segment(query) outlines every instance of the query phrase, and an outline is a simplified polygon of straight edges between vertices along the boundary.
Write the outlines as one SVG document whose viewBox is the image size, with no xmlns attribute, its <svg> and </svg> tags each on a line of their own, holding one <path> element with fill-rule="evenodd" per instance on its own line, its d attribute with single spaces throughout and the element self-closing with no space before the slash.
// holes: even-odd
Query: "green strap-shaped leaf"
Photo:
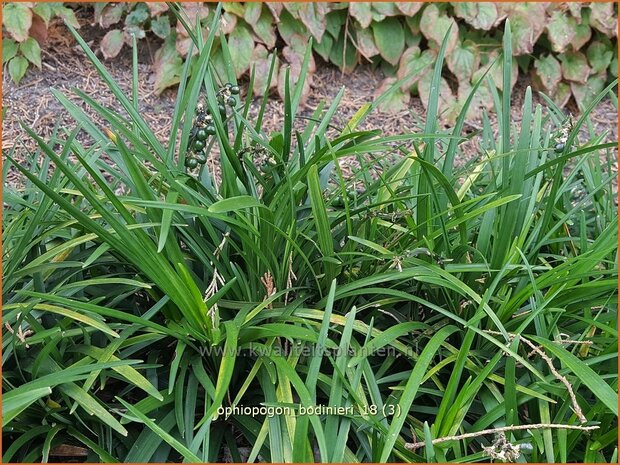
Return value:
<svg viewBox="0 0 620 465">
<path fill-rule="evenodd" d="M 157 389 L 142 375 L 135 369 L 129 366 L 119 366 L 111 368 L 132 384 L 141 389 L 158 400 L 162 401 L 163 397 Z M 118 361 L 122 360 L 113 355 L 106 355 L 107 350 L 92 346 L 84 346 L 79 348 L 79 351 L 84 353 L 89 356 L 96 359 L 101 359 L 105 356 L 104 362 L 111 361 Z"/>
<path fill-rule="evenodd" d="M 201 426 L 207 419 L 211 419 L 220 407 L 228 389 L 234 370 L 238 340 L 239 328 L 233 321 L 228 321 L 224 323 L 226 330 L 226 338 L 216 384 L 215 391 L 215 395 L 211 407 L 200 422 L 196 425 L 195 429 Z"/>
<path fill-rule="evenodd" d="M 234 197 L 223 199 L 214 203 L 208 207 L 208 211 L 212 213 L 224 213 L 255 207 L 259 207 L 266 208 L 266 206 L 253 197 L 246 195 L 241 195 Z"/>
<path fill-rule="evenodd" d="M 459 329 L 454 326 L 447 326 L 440 329 L 429 341 L 416 363 L 413 369 L 399 401 L 399 408 L 389 428 L 379 462 L 387 462 L 409 412 L 412 404 L 419 389 L 423 378 L 431 362 L 447 337 Z"/>
<path fill-rule="evenodd" d="M 3 396 L 2 405 L 2 426 L 5 427 L 18 415 L 30 405 L 39 399 L 47 395 L 51 394 L 52 390 L 50 387 L 43 387 L 23 392 L 20 392 L 14 395 L 9 395 L 13 392 L 11 391 Z"/>
<path fill-rule="evenodd" d="M 117 399 L 130 413 L 138 418 L 162 439 L 181 454 L 188 461 L 192 463 L 202 463 L 202 460 L 172 436 L 141 412 L 132 405 L 117 397 Z"/>
<path fill-rule="evenodd" d="M 120 336 L 104 323 L 86 315 L 58 306 L 46 304 L 36 304 L 31 308 L 38 310 L 57 314 L 80 322 L 93 327 L 116 338 Z M 18 304 L 11 304 L 5 306 L 4 310 L 8 310 L 21 307 L 26 308 L 33 304 L 29 303 L 20 303 Z"/>
<path fill-rule="evenodd" d="M 127 430 L 108 412 L 107 407 L 103 407 L 99 402 L 76 384 L 74 383 L 68 383 L 60 386 L 60 390 L 65 394 L 74 400 L 88 413 L 95 416 L 110 427 L 124 436 L 128 434 Z"/>
<path fill-rule="evenodd" d="M 312 165 L 308 173 L 308 181 L 311 205 L 316 226 L 316 230 L 318 238 L 318 243 L 321 249 L 323 256 L 327 258 L 333 257 L 334 253 L 333 240 L 324 200 L 321 193 L 317 165 Z M 336 275 L 336 269 L 335 264 L 329 261 L 324 261 L 327 282 L 331 282 Z"/>
</svg>

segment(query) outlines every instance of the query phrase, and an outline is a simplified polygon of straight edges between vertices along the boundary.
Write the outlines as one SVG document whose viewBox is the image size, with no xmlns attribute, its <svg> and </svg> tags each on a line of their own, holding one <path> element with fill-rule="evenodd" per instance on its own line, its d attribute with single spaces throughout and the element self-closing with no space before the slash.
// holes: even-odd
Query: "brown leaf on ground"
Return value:
<svg viewBox="0 0 620 465">
<path fill-rule="evenodd" d="M 166 12 L 170 9 L 169 8 L 167 4 L 162 2 L 147 2 L 146 4 L 149 10 L 152 17 L 158 16 L 162 13 Z"/>
<path fill-rule="evenodd" d="M 38 15 L 34 15 L 32 19 L 32 24 L 29 30 L 29 36 L 32 37 L 42 46 L 46 44 L 48 37 L 48 33 L 47 26 L 43 20 Z"/>
</svg>

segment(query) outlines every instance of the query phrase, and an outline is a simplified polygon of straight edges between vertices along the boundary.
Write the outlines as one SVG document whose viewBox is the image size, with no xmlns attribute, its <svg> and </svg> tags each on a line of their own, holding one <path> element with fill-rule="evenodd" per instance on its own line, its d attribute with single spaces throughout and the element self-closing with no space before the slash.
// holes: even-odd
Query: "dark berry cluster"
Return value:
<svg viewBox="0 0 620 465">
<path fill-rule="evenodd" d="M 265 147 L 255 146 L 245 148 L 239 152 L 238 156 L 248 163 L 253 164 L 262 174 L 269 175 L 277 164 L 277 162 Z"/>
<path fill-rule="evenodd" d="M 344 197 L 341 193 L 332 199 L 331 204 L 333 206 L 339 208 L 341 208 L 345 206 L 345 202 Z M 356 193 L 352 190 L 348 190 L 347 192 L 347 196 L 349 203 L 351 203 L 355 201 L 356 197 Z"/>
<path fill-rule="evenodd" d="M 555 144 L 554 149 L 556 153 L 560 153 L 564 152 L 569 135 L 573 128 L 572 118 L 570 117 L 566 120 L 565 120 L 561 128 L 554 134 Z"/>
<path fill-rule="evenodd" d="M 196 110 L 196 115 L 190 135 L 188 155 L 185 161 L 185 166 L 190 169 L 194 169 L 198 166 L 206 163 L 207 157 L 205 150 L 208 137 L 215 135 L 216 130 L 210 110 L 202 103 L 198 103 Z M 227 105 L 233 108 L 237 105 L 237 99 L 234 97 L 240 93 L 239 87 L 230 83 L 226 83 L 217 93 L 218 107 L 220 115 L 224 121 L 227 117 Z"/>
</svg>

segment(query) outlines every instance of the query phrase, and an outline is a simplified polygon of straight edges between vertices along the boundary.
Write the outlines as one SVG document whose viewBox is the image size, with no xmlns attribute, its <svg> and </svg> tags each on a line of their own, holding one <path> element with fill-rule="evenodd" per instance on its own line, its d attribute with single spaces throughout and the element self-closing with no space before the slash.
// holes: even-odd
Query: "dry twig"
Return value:
<svg viewBox="0 0 620 465">
<path fill-rule="evenodd" d="M 20 341 L 20 342 L 24 344 L 26 349 L 30 347 L 26 342 L 26 338 L 32 334 L 32 330 L 28 329 L 24 331 L 21 326 L 22 325 L 18 326 L 17 331 L 14 331 L 12 327 L 10 326 L 8 322 L 5 322 L 5 326 L 8 332 L 17 337 Z"/>
<path fill-rule="evenodd" d="M 297 277 L 294 272 L 293 269 L 293 261 L 292 252 L 289 256 L 289 266 L 287 278 L 287 292 L 286 292 L 284 300 L 285 304 L 288 303 L 288 298 L 290 293 L 290 289 L 292 288 L 294 283 L 297 279 Z"/>
<path fill-rule="evenodd" d="M 484 453 L 492 459 L 496 460 L 500 460 L 508 462 L 516 462 L 521 454 L 521 449 L 522 445 L 512 443 L 508 440 L 503 432 L 500 432 L 497 436 L 496 440 L 489 446 L 482 446 Z"/>
<path fill-rule="evenodd" d="M 492 434 L 502 433 L 508 431 L 539 429 L 561 429 L 574 430 L 589 431 L 599 429 L 599 426 L 585 426 L 575 425 L 553 424 L 533 424 L 529 425 L 516 425 L 501 427 L 453 436 L 450 436 L 439 438 L 432 440 L 433 445 L 449 441 L 467 439 Z M 405 448 L 412 450 L 416 450 L 425 446 L 425 442 L 408 443 L 405 444 Z"/>
<path fill-rule="evenodd" d="M 225 283 L 219 271 L 215 266 L 213 261 L 210 261 L 210 264 L 213 269 L 213 276 L 209 285 L 205 291 L 204 302 L 213 297 L 219 290 L 221 284 L 222 287 Z M 222 240 L 215 250 L 214 253 L 215 258 L 219 258 L 230 232 L 226 232 L 223 236 Z M 218 310 L 218 306 L 216 301 L 208 311 L 208 313 L 214 326 L 216 325 L 216 319 Z"/>
<path fill-rule="evenodd" d="M 564 384 L 569 394 L 573 410 L 581 423 L 586 423 L 587 421 L 578 403 L 574 392 L 572 386 L 565 376 L 560 374 L 555 367 L 551 358 L 539 347 L 522 335 L 519 336 L 521 340 L 532 349 L 532 352 L 537 354 L 545 361 L 554 377 Z M 487 330 L 486 333 L 500 335 L 501 333 L 493 331 Z M 515 334 L 509 333 L 511 340 L 513 340 L 518 336 Z M 562 342 L 567 343 L 564 339 Z"/>
<path fill-rule="evenodd" d="M 526 344 L 546 362 L 554 377 L 564 384 L 569 394 L 574 411 L 582 424 L 587 422 L 587 421 L 578 403 L 570 382 L 554 368 L 552 359 L 539 347 L 524 337 L 520 339 Z"/>
<path fill-rule="evenodd" d="M 269 297 L 273 296 L 277 291 L 273 278 L 273 276 L 269 270 L 261 277 L 261 281 L 265 288 L 266 292 L 265 300 L 269 299 Z M 269 309 L 273 309 L 272 303 L 269 303 L 268 306 Z"/>
</svg>

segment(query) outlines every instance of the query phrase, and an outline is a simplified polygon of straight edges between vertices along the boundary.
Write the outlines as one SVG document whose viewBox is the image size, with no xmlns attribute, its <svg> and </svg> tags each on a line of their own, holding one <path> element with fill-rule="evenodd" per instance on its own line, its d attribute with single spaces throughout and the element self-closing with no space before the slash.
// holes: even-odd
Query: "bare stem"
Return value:
<svg viewBox="0 0 620 465">
<path fill-rule="evenodd" d="M 574 411 L 582 424 L 587 422 L 587 421 L 578 403 L 571 385 L 568 380 L 555 369 L 552 359 L 546 355 L 546 353 L 526 338 L 522 337 L 521 340 L 525 343 L 545 361 L 549 367 L 554 376 L 565 385 L 569 394 Z"/>
<path fill-rule="evenodd" d="M 261 277 L 261 281 L 264 286 L 266 291 L 266 295 L 264 299 L 265 301 L 277 292 L 274 282 L 273 276 L 269 270 Z M 273 304 L 269 303 L 267 308 L 272 309 L 273 308 Z"/>
<path fill-rule="evenodd" d="M 563 429 L 572 430 L 591 431 L 599 428 L 599 426 L 563 425 L 565 424 L 533 424 L 529 425 L 515 425 L 483 430 L 477 432 L 467 433 L 460 435 L 443 437 L 432 440 L 433 445 L 449 441 L 467 439 L 491 434 L 495 434 L 508 431 L 539 429 Z M 405 448 L 412 450 L 416 450 L 425 446 L 425 442 L 416 442 L 414 443 L 406 443 Z"/>
<path fill-rule="evenodd" d="M 290 291 L 290 290 L 293 286 L 293 283 L 297 280 L 297 276 L 295 274 L 293 270 L 293 257 L 292 252 L 289 256 L 288 266 L 289 266 L 287 278 L 287 289 L 288 289 L 285 295 L 284 302 L 285 304 L 288 303 L 288 299 Z"/>
<path fill-rule="evenodd" d="M 564 384 L 569 394 L 573 410 L 581 423 L 586 423 L 587 421 L 578 403 L 574 392 L 570 383 L 567 378 L 560 374 L 554 366 L 551 358 L 539 347 L 522 335 L 519 335 L 521 341 L 530 347 L 533 352 L 537 354 L 545 361 L 554 377 Z M 508 334 L 513 340 L 517 335 L 513 334 Z M 491 331 L 486 331 L 489 333 L 496 333 Z"/>
</svg>

